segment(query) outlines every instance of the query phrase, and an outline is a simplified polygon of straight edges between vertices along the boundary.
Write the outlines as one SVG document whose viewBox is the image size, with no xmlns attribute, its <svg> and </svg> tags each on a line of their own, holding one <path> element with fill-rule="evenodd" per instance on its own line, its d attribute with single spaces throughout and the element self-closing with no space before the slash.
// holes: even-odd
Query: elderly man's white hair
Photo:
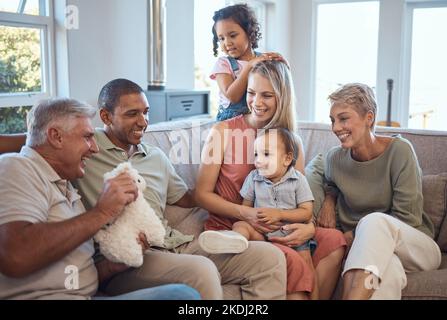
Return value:
<svg viewBox="0 0 447 320">
<path fill-rule="evenodd" d="M 89 105 L 73 99 L 63 98 L 57 98 L 53 99 L 42 100 L 31 109 L 27 117 L 27 128 L 28 132 L 26 144 L 31 147 L 36 147 L 45 143 L 47 139 L 47 129 L 51 126 L 56 126 L 65 131 L 70 131 L 73 127 L 73 121 L 70 121 L 71 119 L 81 117 L 93 118 L 96 112 L 96 109 Z"/>
</svg>

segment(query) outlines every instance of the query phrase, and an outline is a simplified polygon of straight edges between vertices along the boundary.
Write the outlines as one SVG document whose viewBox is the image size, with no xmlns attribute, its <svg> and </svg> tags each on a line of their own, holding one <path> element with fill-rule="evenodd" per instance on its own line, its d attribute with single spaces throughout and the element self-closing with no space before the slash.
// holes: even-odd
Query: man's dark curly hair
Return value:
<svg viewBox="0 0 447 320">
<path fill-rule="evenodd" d="M 254 11 L 246 4 L 238 4 L 223 8 L 215 12 L 213 17 L 214 23 L 212 28 L 213 38 L 213 48 L 214 56 L 218 56 L 218 44 L 219 40 L 215 30 L 215 26 L 217 22 L 222 20 L 231 19 L 239 25 L 245 31 L 253 49 L 258 48 L 258 40 L 261 38 L 260 27 L 255 15 Z"/>
</svg>

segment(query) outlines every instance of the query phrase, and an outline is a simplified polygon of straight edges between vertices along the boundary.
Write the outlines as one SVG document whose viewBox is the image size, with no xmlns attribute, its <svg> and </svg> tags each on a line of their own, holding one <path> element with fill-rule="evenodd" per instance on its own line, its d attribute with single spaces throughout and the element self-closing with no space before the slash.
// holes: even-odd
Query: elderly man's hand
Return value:
<svg viewBox="0 0 447 320">
<path fill-rule="evenodd" d="M 120 215 L 124 207 L 128 204 L 136 200 L 138 194 L 138 190 L 137 186 L 128 173 L 122 173 L 119 175 L 111 179 L 107 180 L 104 184 L 103 190 L 97 202 L 96 207 L 99 211 L 108 217 L 110 221 Z"/>
<path fill-rule="evenodd" d="M 141 245 L 143 254 L 144 254 L 144 252 L 150 248 L 150 244 L 147 239 L 146 235 L 144 233 L 140 232 L 137 239 L 136 239 L 139 244 Z"/>
</svg>

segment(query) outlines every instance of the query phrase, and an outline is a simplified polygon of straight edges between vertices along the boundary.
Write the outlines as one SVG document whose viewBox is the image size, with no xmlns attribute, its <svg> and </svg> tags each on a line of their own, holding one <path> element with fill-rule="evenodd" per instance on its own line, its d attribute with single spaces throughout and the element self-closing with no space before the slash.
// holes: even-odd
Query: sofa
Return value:
<svg viewBox="0 0 447 320">
<path fill-rule="evenodd" d="M 376 133 L 387 135 L 399 134 L 410 141 L 414 146 L 423 174 L 423 184 L 424 208 L 434 223 L 435 229 L 435 238 L 442 251 L 442 263 L 438 270 L 407 274 L 408 282 L 402 293 L 402 299 L 447 299 L 447 157 L 447 132 L 383 127 L 378 127 Z M 214 122 L 208 118 L 187 119 L 151 125 L 144 137 L 144 141 L 160 148 L 165 152 L 173 163 L 178 173 L 184 180 L 190 189 L 194 189 L 200 162 L 200 152 L 208 133 Z M 299 122 L 299 133 L 303 141 L 306 158 L 306 175 L 313 173 L 308 171 L 311 162 L 320 154 L 324 156 L 330 148 L 339 144 L 338 139 L 333 135 L 329 124 L 305 122 Z M 166 215 L 171 226 L 187 234 L 192 234 L 196 236 L 203 231 L 203 223 L 207 216 L 207 212 L 201 208 L 185 209 L 169 205 L 166 210 Z M 240 288 L 235 285 L 224 285 L 224 299 L 241 299 Z M 340 286 L 340 281 L 333 298 L 339 298 Z"/>
</svg>

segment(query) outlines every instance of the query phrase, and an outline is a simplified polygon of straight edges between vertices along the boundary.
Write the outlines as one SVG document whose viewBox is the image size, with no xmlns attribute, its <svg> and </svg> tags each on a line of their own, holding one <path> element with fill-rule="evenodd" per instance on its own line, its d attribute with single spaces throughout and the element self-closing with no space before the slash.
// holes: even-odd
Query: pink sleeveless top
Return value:
<svg viewBox="0 0 447 320">
<path fill-rule="evenodd" d="M 241 204 L 243 200 L 239 193 L 245 179 L 251 171 L 255 168 L 254 163 L 254 142 L 258 129 L 250 127 L 245 119 L 243 114 L 234 118 L 226 120 L 228 127 L 225 132 L 225 135 L 228 135 L 227 144 L 224 151 L 224 158 L 221 166 L 219 176 L 215 188 L 215 193 L 219 195 L 226 200 L 237 204 Z M 208 220 L 205 223 L 205 230 L 221 230 L 232 229 L 232 224 L 238 220 L 220 216 L 210 212 Z"/>
</svg>

